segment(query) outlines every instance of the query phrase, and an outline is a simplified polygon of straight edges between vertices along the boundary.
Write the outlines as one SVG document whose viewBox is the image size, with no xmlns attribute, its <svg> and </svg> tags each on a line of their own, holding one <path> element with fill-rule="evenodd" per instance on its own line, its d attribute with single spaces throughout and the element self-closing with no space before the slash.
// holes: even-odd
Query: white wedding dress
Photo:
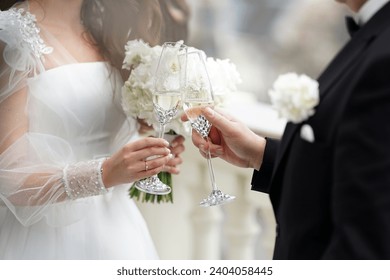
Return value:
<svg viewBox="0 0 390 280">
<path fill-rule="evenodd" d="M 158 257 L 145 222 L 135 204 L 128 196 L 129 184 L 112 188 L 108 191 L 101 187 L 99 174 L 101 161 L 131 139 L 137 137 L 137 123 L 125 117 L 120 102 L 122 80 L 118 72 L 104 62 L 78 63 L 58 42 L 55 37 L 38 25 L 29 10 L 28 2 L 24 2 L 17 8 L 0 12 L 0 208 L 0 259 L 154 259 Z M 73 188 L 74 183 L 79 184 L 77 189 Z"/>
</svg>

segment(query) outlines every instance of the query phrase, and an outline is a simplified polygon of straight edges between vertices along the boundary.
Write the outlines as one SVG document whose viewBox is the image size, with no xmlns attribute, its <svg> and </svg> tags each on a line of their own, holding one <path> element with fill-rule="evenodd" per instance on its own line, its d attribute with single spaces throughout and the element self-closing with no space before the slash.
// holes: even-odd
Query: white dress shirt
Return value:
<svg viewBox="0 0 390 280">
<path fill-rule="evenodd" d="M 371 17 L 382 8 L 385 4 L 389 2 L 390 0 L 368 0 L 360 9 L 354 16 L 354 18 L 358 25 L 362 26 L 363 25 L 368 22 Z"/>
</svg>

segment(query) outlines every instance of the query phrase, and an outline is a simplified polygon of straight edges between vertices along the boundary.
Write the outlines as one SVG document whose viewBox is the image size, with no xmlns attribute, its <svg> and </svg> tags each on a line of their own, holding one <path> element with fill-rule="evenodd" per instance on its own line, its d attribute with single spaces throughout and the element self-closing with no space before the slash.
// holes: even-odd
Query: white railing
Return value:
<svg viewBox="0 0 390 280">
<path fill-rule="evenodd" d="M 181 174 L 174 177 L 174 204 L 147 204 L 137 203 L 147 222 L 161 259 L 268 259 L 272 257 L 275 223 L 272 208 L 267 195 L 249 190 L 253 170 L 237 168 L 226 163 L 219 159 L 213 159 L 213 163 L 218 186 L 225 192 L 236 196 L 235 201 L 222 206 L 205 208 L 199 206 L 200 200 L 208 195 L 211 190 L 207 170 L 207 165 L 206 161 L 188 139 L 185 152 L 183 156 L 184 162 L 181 168 Z M 252 129 L 263 136 L 277 137 L 281 135 L 285 122 L 277 118 L 276 114 L 268 105 L 251 103 L 253 105 L 237 106 L 228 110 L 247 124 Z"/>
</svg>

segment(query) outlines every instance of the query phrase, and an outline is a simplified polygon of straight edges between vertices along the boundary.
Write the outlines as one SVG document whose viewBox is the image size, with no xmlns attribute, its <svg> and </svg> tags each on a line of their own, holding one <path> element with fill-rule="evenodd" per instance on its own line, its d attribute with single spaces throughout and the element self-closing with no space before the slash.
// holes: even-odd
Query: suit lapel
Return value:
<svg viewBox="0 0 390 280">
<path fill-rule="evenodd" d="M 352 65 L 359 59 L 359 55 L 363 53 L 378 34 L 388 26 L 388 18 L 390 14 L 390 3 L 388 3 L 368 22 L 362 27 L 331 62 L 329 65 L 318 79 L 320 92 L 320 101 L 323 101 L 326 96 L 331 90 L 333 85 L 338 82 Z M 294 135 L 301 126 L 301 124 L 295 124 L 289 123 L 286 127 L 277 156 L 273 173 L 273 178 L 280 167 L 280 165 L 290 145 Z"/>
<path fill-rule="evenodd" d="M 367 47 L 376 33 L 357 33 L 355 37 L 352 38 L 333 60 L 318 79 L 320 87 L 320 100 L 323 100 L 326 95 L 330 90 L 332 85 L 334 85 L 346 73 L 348 68 L 354 63 Z"/>
<path fill-rule="evenodd" d="M 366 41 L 361 38 L 352 39 L 340 52 L 330 64 L 320 77 L 318 78 L 320 94 L 320 101 L 322 101 L 330 90 L 332 85 L 334 85 L 343 75 L 350 66 L 355 62 L 359 55 L 363 52 L 367 45 Z M 282 142 L 276 163 L 279 164 L 289 145 L 294 134 L 296 133 L 297 129 L 301 127 L 301 124 L 293 124 L 289 123 L 286 128 L 285 133 L 284 131 Z"/>
</svg>

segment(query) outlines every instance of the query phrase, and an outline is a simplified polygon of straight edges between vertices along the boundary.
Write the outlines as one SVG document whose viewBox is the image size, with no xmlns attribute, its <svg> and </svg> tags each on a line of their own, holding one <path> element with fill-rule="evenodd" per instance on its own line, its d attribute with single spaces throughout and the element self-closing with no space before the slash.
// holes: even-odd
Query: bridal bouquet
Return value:
<svg viewBox="0 0 390 280">
<path fill-rule="evenodd" d="M 125 47 L 125 56 L 123 64 L 123 68 L 132 71 L 122 88 L 122 106 L 125 112 L 128 116 L 142 120 L 148 125 L 157 130 L 158 124 L 154 112 L 154 108 L 152 99 L 153 83 L 153 77 L 156 71 L 158 62 L 162 49 L 160 45 L 153 46 L 153 47 L 141 40 L 130 40 Z M 229 94 L 237 90 L 237 84 L 241 82 L 240 76 L 236 69 L 235 65 L 228 60 L 222 60 L 209 57 L 206 61 L 211 81 L 215 92 L 217 105 L 221 105 Z M 176 135 L 189 136 L 191 132 L 191 125 L 187 122 L 183 123 L 180 119 L 182 112 L 182 108 L 172 120 L 172 121 L 166 125 L 167 134 Z M 172 202 L 172 192 L 167 195 L 154 195 L 142 193 L 134 187 L 129 189 L 130 197 L 140 199 L 145 202 Z M 162 182 L 172 187 L 171 173 L 161 172 L 158 176 Z M 189 51 L 197 49 L 189 47 Z"/>
</svg>

